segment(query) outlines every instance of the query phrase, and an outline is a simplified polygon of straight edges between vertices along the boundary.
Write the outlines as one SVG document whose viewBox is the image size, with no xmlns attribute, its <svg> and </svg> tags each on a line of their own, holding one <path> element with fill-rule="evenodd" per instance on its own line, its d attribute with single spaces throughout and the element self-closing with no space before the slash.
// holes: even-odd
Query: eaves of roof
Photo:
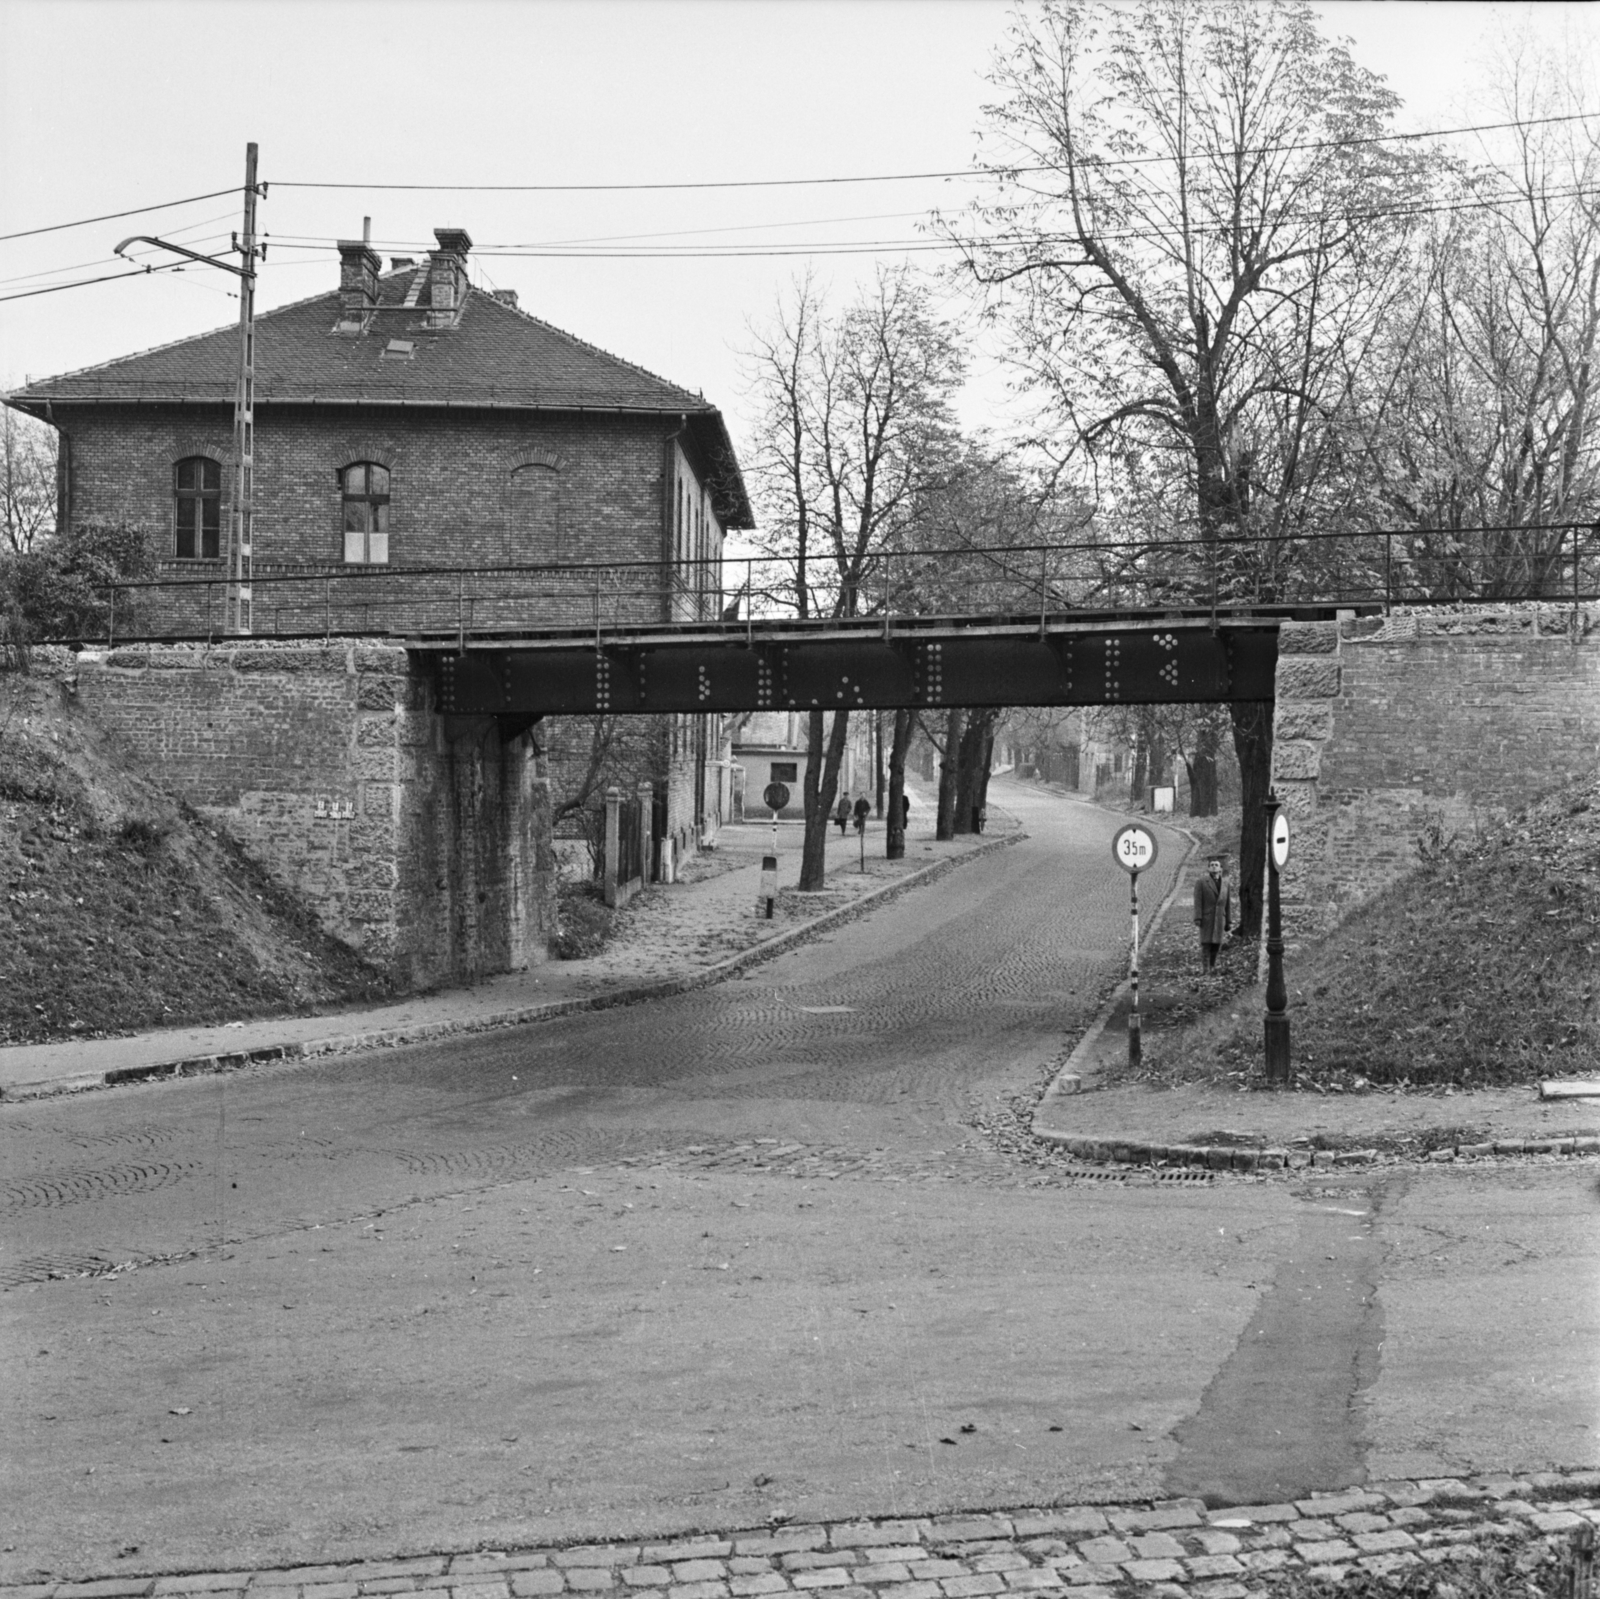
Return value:
<svg viewBox="0 0 1600 1599">
<path fill-rule="evenodd" d="M 472 291 L 447 325 L 439 326 L 426 306 L 405 303 L 418 266 L 380 279 L 378 312 L 358 336 L 338 332 L 340 296 L 327 292 L 263 314 L 256 321 L 256 407 L 288 406 L 553 411 L 582 414 L 681 417 L 690 422 L 705 457 L 715 464 L 712 487 L 721 521 L 734 529 L 754 525 L 747 493 L 721 413 L 704 398 L 481 292 Z M 55 406 L 232 405 L 239 357 L 237 328 L 223 328 L 94 367 L 39 380 L 5 397 L 6 404 L 47 419 Z M 403 340 L 411 347 L 396 359 L 390 341 Z"/>
</svg>

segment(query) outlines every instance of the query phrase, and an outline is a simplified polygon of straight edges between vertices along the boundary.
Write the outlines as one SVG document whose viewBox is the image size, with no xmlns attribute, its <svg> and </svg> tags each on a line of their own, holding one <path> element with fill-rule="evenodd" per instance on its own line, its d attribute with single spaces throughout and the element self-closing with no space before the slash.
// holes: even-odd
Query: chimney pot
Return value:
<svg viewBox="0 0 1600 1599">
<path fill-rule="evenodd" d="M 378 276 L 381 266 L 380 259 L 365 241 L 339 241 L 338 245 L 341 261 L 340 296 L 341 322 L 361 324 L 376 304 L 378 292 Z"/>
<path fill-rule="evenodd" d="M 453 314 L 463 303 L 468 285 L 466 259 L 472 242 L 466 230 L 445 228 L 433 230 L 438 247 L 430 253 L 429 282 L 429 303 L 436 315 L 429 319 L 442 325 L 453 320 Z"/>
</svg>

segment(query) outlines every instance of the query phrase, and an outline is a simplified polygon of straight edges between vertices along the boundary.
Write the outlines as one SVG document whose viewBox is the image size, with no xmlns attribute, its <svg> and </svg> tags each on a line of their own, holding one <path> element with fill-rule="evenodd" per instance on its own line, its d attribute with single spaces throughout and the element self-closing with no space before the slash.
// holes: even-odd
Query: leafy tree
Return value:
<svg viewBox="0 0 1600 1599">
<path fill-rule="evenodd" d="M 1157 582 L 1163 594 L 1271 600 L 1292 593 L 1305 534 L 1327 524 L 1336 503 L 1357 351 L 1377 341 L 1407 240 L 1407 216 L 1425 194 L 1426 156 L 1382 144 L 1398 100 L 1376 77 L 1319 34 L 1313 11 L 1296 0 L 1147 0 L 1129 7 L 1050 0 L 1018 19 L 993 77 L 1001 97 L 989 110 L 982 158 L 997 192 L 963 225 L 944 225 L 966 243 L 970 268 L 994 291 L 989 306 L 1044 406 L 1056 454 L 1094 477 L 1104 530 L 1143 496 L 1166 536 L 1183 535 L 1189 548 L 1137 563 L 1129 578 Z M 1249 932 L 1259 930 L 1270 753 L 1269 706 L 1240 702 L 1230 718 L 1243 781 L 1241 917 Z"/>
<path fill-rule="evenodd" d="M 849 617 L 866 614 L 884 602 L 867 588 L 882 550 L 908 542 L 921 499 L 949 470 L 956 431 L 949 404 L 964 371 L 952 332 L 933 314 L 928 287 L 905 269 L 885 269 L 841 311 L 832 311 L 811 280 L 799 282 L 766 329 L 757 333 L 747 361 L 758 417 L 749 479 L 761 512 L 761 541 L 787 572 L 787 599 L 799 617 Z M 801 890 L 819 890 L 825 882 L 826 830 L 848 732 L 848 710 L 809 713 Z"/>
<path fill-rule="evenodd" d="M 90 524 L 38 539 L 25 551 L 0 550 L 0 629 L 10 650 L 25 660 L 28 645 L 39 641 L 105 638 L 116 628 L 131 631 L 139 625 L 138 591 L 118 590 L 117 585 L 137 582 L 153 575 L 154 563 L 147 534 L 135 526 Z"/>
</svg>

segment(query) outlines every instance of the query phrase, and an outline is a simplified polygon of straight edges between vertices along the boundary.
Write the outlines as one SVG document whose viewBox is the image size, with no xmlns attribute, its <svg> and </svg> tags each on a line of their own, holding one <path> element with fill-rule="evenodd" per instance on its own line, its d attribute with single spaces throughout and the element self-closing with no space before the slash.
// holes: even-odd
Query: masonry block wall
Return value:
<svg viewBox="0 0 1600 1599">
<path fill-rule="evenodd" d="M 116 648 L 101 658 L 80 657 L 77 690 L 82 707 L 151 767 L 166 787 L 230 830 L 264 865 L 315 909 L 326 926 L 413 989 L 470 980 L 544 959 L 556 912 L 547 787 L 527 736 L 504 741 L 495 719 L 441 717 L 428 679 L 402 649 L 334 639 L 323 646 L 249 645 Z"/>
<path fill-rule="evenodd" d="M 666 508 L 687 496 L 667 474 L 674 418 L 352 407 L 338 420 L 308 406 L 273 405 L 260 408 L 255 437 L 254 547 L 257 578 L 282 578 L 314 565 L 342 580 L 336 591 L 314 582 L 261 582 L 256 592 L 256 633 L 320 630 L 328 591 L 335 596 L 328 619 L 333 630 L 385 627 L 384 602 L 405 598 L 415 609 L 396 628 L 456 625 L 458 584 L 450 579 L 406 580 L 395 569 L 419 566 L 471 567 L 530 563 L 659 562 L 675 553 L 714 555 L 721 529 L 701 549 L 673 548 Z M 219 586 L 212 600 L 220 630 L 224 561 L 174 559 L 174 463 L 191 455 L 207 456 L 222 464 L 224 535 L 229 497 L 230 415 L 223 406 L 207 417 L 199 407 L 151 406 L 144 409 L 57 407 L 67 457 L 72 522 L 130 523 L 150 531 L 160 579 L 214 579 Z M 669 602 L 660 573 L 619 569 L 596 585 L 590 575 L 526 580 L 522 594 L 507 594 L 505 578 L 463 586 L 475 609 L 465 624 L 484 626 L 533 614 L 549 624 L 607 622 L 660 620 Z M 367 459 L 389 468 L 389 566 L 354 571 L 344 563 L 340 467 Z M 206 632 L 204 588 L 191 592 L 186 610 L 147 618 L 150 632 Z M 550 489 L 533 522 L 515 483 L 529 467 L 548 473 Z M 365 617 L 353 608 L 352 577 L 372 598 Z M 721 607 L 720 591 L 704 603 Z"/>
<path fill-rule="evenodd" d="M 1575 630 L 1571 608 L 1533 605 L 1467 612 L 1420 612 L 1326 623 L 1286 623 L 1279 635 L 1272 781 L 1292 820 L 1291 860 L 1282 884 L 1286 938 L 1315 937 L 1418 864 L 1420 840 L 1464 835 L 1567 782 L 1593 775 L 1600 762 L 1600 641 L 1594 612 L 1580 612 Z"/>
</svg>

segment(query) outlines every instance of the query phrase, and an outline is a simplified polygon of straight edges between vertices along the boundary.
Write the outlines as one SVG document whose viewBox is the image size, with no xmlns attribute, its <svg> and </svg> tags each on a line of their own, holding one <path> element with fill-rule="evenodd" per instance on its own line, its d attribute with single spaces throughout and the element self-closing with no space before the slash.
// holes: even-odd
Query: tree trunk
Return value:
<svg viewBox="0 0 1600 1599">
<path fill-rule="evenodd" d="M 902 859 L 905 853 L 905 830 L 902 819 L 904 811 L 903 800 L 906 756 L 914 723 L 913 714 L 908 708 L 896 709 L 888 767 L 888 800 L 887 859 Z"/>
<path fill-rule="evenodd" d="M 1262 929 L 1266 834 L 1265 802 L 1270 788 L 1272 702 L 1235 702 L 1230 705 L 1234 744 L 1240 770 L 1242 809 L 1238 868 L 1240 936 L 1258 939 Z"/>
<path fill-rule="evenodd" d="M 883 711 L 874 711 L 872 727 L 873 749 L 875 764 L 875 812 L 878 819 L 883 819 L 885 808 L 885 770 L 883 740 Z"/>
<path fill-rule="evenodd" d="M 1218 807 L 1218 727 L 1208 718 L 1198 729 L 1192 754 L 1185 757 L 1190 786 L 1189 814 L 1193 817 L 1216 816 Z"/>
<path fill-rule="evenodd" d="M 947 713 L 945 740 L 939 765 L 939 782 L 936 839 L 945 842 L 954 836 L 954 828 L 959 749 L 962 733 L 964 713 L 962 707 L 950 707 Z"/>
<path fill-rule="evenodd" d="M 827 831 L 838 785 L 838 777 L 848 729 L 848 711 L 835 711 L 831 733 L 824 734 L 824 711 L 812 710 L 808 719 L 808 758 L 804 784 L 804 838 L 799 889 L 803 892 L 819 891 L 825 886 Z"/>
<path fill-rule="evenodd" d="M 976 710 L 968 712 L 958 747 L 954 810 L 954 833 L 963 834 L 978 831 L 978 812 L 983 802 L 988 762 L 992 752 L 993 728 L 998 712 L 993 710 Z"/>
<path fill-rule="evenodd" d="M 977 784 L 977 802 L 980 814 L 986 816 L 987 802 L 987 795 L 993 759 L 994 737 L 992 722 L 984 737 L 979 766 Z"/>
</svg>

